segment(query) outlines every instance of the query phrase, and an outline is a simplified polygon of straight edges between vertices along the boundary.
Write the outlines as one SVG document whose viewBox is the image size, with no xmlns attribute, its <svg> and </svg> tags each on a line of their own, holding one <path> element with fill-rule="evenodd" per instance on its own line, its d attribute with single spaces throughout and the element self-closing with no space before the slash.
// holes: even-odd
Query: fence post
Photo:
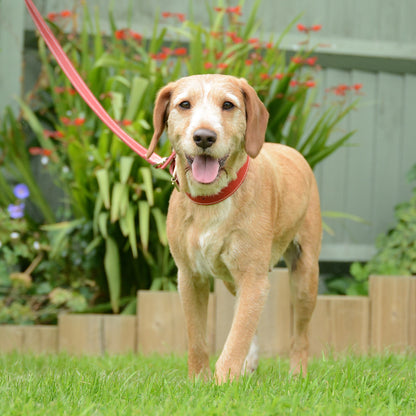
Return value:
<svg viewBox="0 0 416 416">
<path fill-rule="evenodd" d="M 100 355 L 106 353 L 112 354 L 132 352 L 136 350 L 135 344 L 136 340 L 135 330 L 136 330 L 136 316 L 113 315 L 97 314 L 67 314 L 59 316 L 58 326 L 59 338 L 59 351 L 65 351 L 69 353 L 79 355 L 83 354 L 96 355 Z"/>
<path fill-rule="evenodd" d="M 358 352 L 363 353 L 368 352 L 369 346 L 370 310 L 369 301 L 368 297 L 339 296 L 325 296 L 318 296 L 317 303 L 311 322 L 310 329 L 310 355 L 318 356 L 327 351 L 342 352 L 350 348 Z"/>
<path fill-rule="evenodd" d="M 396 352 L 401 352 L 407 350 L 415 338 L 415 314 L 415 287 L 414 278 L 394 276 L 370 276 L 370 282 L 369 289 L 371 304 L 371 348 L 378 352 L 381 352 L 388 348 Z"/>
</svg>

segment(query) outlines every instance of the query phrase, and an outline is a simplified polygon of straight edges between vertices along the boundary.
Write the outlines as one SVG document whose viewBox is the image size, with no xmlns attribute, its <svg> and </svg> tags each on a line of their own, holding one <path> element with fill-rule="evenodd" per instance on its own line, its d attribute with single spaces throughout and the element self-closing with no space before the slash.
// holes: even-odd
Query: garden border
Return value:
<svg viewBox="0 0 416 416">
<path fill-rule="evenodd" d="M 57 326 L 30 326 L 0 325 L 0 352 L 28 352 L 37 354 L 65 352 L 78 355 L 83 354 L 96 355 L 138 352 L 144 354 L 182 354 L 186 352 L 186 331 L 178 292 L 138 291 L 137 316 L 90 314 L 71 314 L 61 315 Z M 416 277 L 371 276 L 368 297 L 338 296 L 319 296 L 311 324 L 310 353 L 314 357 L 326 352 L 340 353 L 351 349 L 357 353 L 382 352 L 386 349 L 396 352 L 416 351 Z M 288 273 L 286 269 L 275 269 L 270 274 L 271 290 L 258 329 L 261 356 L 289 355 L 293 323 Z M 222 284 L 216 284 L 215 292 L 210 295 L 208 317 L 208 342 L 210 353 L 215 354 L 220 351 L 227 335 L 234 312 L 234 300 Z"/>
</svg>

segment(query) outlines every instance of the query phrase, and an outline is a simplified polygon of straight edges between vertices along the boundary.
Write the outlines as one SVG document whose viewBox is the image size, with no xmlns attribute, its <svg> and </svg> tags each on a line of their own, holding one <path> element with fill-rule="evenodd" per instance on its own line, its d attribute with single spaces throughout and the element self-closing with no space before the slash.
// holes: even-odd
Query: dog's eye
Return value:
<svg viewBox="0 0 416 416">
<path fill-rule="evenodd" d="M 189 101 L 184 101 L 180 103 L 179 106 L 183 109 L 190 109 L 191 107 L 191 105 Z"/>
<path fill-rule="evenodd" d="M 233 103 L 229 101 L 225 101 L 222 106 L 223 110 L 229 110 L 233 108 L 234 106 L 234 104 Z"/>
</svg>

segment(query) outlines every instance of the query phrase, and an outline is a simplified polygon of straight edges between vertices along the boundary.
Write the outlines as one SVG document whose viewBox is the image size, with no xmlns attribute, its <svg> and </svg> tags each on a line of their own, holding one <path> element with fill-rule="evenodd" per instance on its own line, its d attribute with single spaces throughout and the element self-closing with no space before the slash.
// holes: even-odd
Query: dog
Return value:
<svg viewBox="0 0 416 416">
<path fill-rule="evenodd" d="M 206 337 L 207 327 L 207 310 L 211 276 L 221 279 L 232 294 L 236 295 L 236 305 L 232 325 L 223 349 L 215 365 L 215 379 L 218 384 L 236 379 L 249 369 L 250 363 L 246 361 L 269 289 L 268 272 L 283 256 L 289 270 L 292 302 L 294 313 L 294 332 L 290 356 L 292 374 L 306 374 L 308 353 L 308 326 L 316 303 L 319 269 L 318 262 L 322 233 L 319 194 L 316 181 L 308 162 L 295 149 L 279 144 L 264 143 L 269 114 L 255 91 L 246 80 L 231 76 L 210 74 L 185 77 L 166 85 L 158 92 L 153 113 L 154 132 L 147 155 L 151 155 L 165 129 L 176 155 L 175 170 L 178 187 L 171 195 L 167 218 L 168 245 L 178 268 L 178 287 L 186 321 L 188 341 L 188 368 L 190 377 L 211 377 Z M 230 194 L 219 198 L 224 192 Z"/>
</svg>

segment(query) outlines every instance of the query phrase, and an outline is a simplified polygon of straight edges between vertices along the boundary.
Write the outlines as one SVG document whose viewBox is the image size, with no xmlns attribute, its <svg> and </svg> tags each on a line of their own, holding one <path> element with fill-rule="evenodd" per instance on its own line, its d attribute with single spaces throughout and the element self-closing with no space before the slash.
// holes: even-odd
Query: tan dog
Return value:
<svg viewBox="0 0 416 416">
<path fill-rule="evenodd" d="M 162 88 L 157 97 L 154 112 L 154 133 L 148 153 L 150 157 L 165 127 L 176 155 L 176 168 L 179 190 L 174 190 L 170 200 L 167 222 L 168 239 L 171 251 L 179 270 L 178 276 L 179 288 L 187 325 L 189 352 L 188 363 L 190 376 L 209 374 L 209 359 L 206 339 L 208 298 L 211 276 L 221 279 L 232 293 L 237 295 L 236 307 L 231 329 L 215 368 L 216 381 L 220 383 L 237 377 L 245 370 L 244 365 L 269 290 L 268 271 L 283 256 L 289 268 L 291 279 L 292 302 L 294 307 L 294 336 L 291 352 L 291 368 L 294 374 L 306 374 L 307 366 L 308 336 L 307 331 L 316 300 L 318 281 L 318 260 L 321 242 L 321 222 L 318 189 L 313 173 L 305 159 L 294 149 L 282 145 L 263 143 L 269 114 L 252 87 L 243 79 L 222 75 L 198 75 L 183 78 Z M 191 197 L 216 195 L 234 179 L 247 160 L 247 154 L 251 158 L 245 180 L 227 199 L 212 205 L 198 205 Z"/>
</svg>

